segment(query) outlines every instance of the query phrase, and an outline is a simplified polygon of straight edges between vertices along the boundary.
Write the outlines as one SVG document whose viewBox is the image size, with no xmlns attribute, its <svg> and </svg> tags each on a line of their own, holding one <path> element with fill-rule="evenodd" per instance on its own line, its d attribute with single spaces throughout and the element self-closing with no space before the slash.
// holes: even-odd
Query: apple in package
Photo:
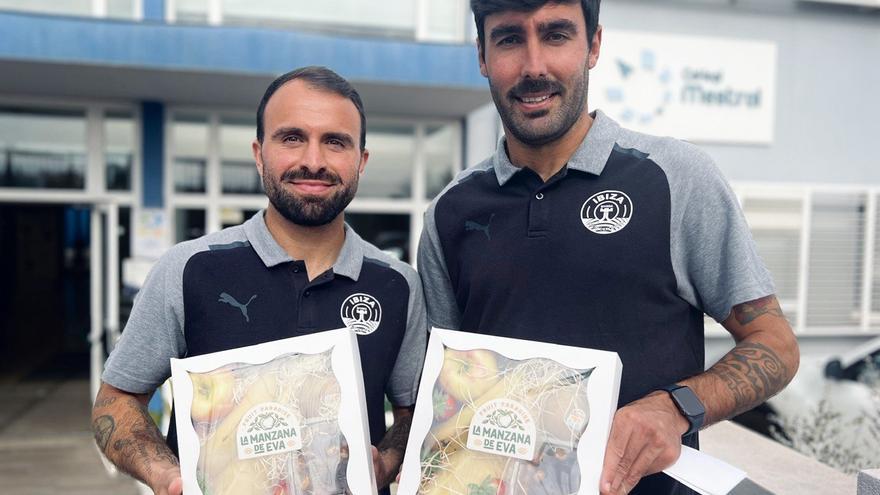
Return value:
<svg viewBox="0 0 880 495">
<path fill-rule="evenodd" d="M 171 359 L 172 380 L 184 494 L 221 495 L 295 495 L 376 494 L 360 359 L 355 335 L 347 329 L 339 329 L 183 359 Z"/>
<path fill-rule="evenodd" d="M 398 494 L 527 495 L 597 494 L 606 443 L 617 403 L 621 365 L 617 353 L 439 329 L 432 329 L 407 449 Z"/>
</svg>

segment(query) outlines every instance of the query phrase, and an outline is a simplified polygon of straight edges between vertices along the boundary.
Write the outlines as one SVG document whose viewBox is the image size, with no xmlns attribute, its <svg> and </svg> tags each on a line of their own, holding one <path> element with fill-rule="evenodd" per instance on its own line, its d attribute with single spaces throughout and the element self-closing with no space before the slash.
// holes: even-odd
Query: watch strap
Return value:
<svg viewBox="0 0 880 495">
<path fill-rule="evenodd" d="M 673 402 L 681 413 L 689 423 L 689 428 L 682 436 L 688 436 L 698 431 L 704 423 L 705 413 L 705 408 L 690 388 L 685 385 L 675 383 L 669 385 L 658 387 L 658 390 L 662 390 L 668 392 Z M 688 393 L 699 403 L 700 412 L 688 412 L 679 395 L 681 389 L 687 389 Z"/>
</svg>

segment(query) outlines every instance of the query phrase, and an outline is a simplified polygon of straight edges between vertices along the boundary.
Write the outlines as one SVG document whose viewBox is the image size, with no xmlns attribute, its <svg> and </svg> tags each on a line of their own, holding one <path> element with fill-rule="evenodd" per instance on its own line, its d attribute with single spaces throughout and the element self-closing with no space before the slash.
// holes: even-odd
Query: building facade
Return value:
<svg viewBox="0 0 880 495">
<path fill-rule="evenodd" d="M 276 0 L 0 0 L 0 279 L 2 373 L 26 373 L 31 365 L 59 355 L 91 352 L 94 373 L 126 317 L 131 298 L 126 286 L 136 286 L 152 259 L 171 244 L 237 224 L 266 204 L 250 154 L 257 104 L 267 84 L 279 74 L 303 65 L 326 65 L 352 81 L 363 95 L 368 116 L 367 143 L 372 158 L 347 219 L 363 237 L 409 262 L 413 260 L 425 206 L 457 171 L 491 154 L 501 130 L 485 82 L 478 72 L 472 20 L 466 0 L 419 0 L 295 2 Z M 791 0 L 767 1 L 678 0 L 672 1 L 605 0 L 602 11 L 606 48 L 592 80 L 590 106 L 605 109 L 623 123 L 696 141 L 708 150 L 739 194 L 763 257 L 775 275 L 781 301 L 802 339 L 829 353 L 880 332 L 880 252 L 877 241 L 880 168 L 867 146 L 878 133 L 880 67 L 870 62 L 880 50 L 880 16 L 876 8 Z M 676 108 L 702 131 L 706 122 L 731 124 L 704 135 L 663 121 Z M 714 327 L 708 340 L 723 349 L 722 331 Z M 761 127 L 761 133 L 737 137 L 735 130 Z M 718 52 L 701 53 L 697 47 L 717 47 Z M 631 52 L 614 51 L 626 41 Z M 651 107 L 652 116 L 635 112 Z"/>
</svg>

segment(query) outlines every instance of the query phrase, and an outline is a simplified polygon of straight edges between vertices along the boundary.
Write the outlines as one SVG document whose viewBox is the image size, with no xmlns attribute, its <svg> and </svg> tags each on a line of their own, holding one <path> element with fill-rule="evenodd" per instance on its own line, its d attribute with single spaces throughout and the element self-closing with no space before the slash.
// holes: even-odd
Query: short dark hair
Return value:
<svg viewBox="0 0 880 495">
<path fill-rule="evenodd" d="M 534 11 L 549 3 L 557 3 L 568 4 L 577 2 L 578 0 L 470 0 L 470 4 L 475 20 L 480 48 L 485 51 L 485 38 L 484 34 L 485 18 L 489 15 L 505 11 L 528 12 Z M 588 46 L 591 46 L 592 39 L 598 27 L 600 0 L 579 0 L 581 5 L 586 25 Z"/>
<path fill-rule="evenodd" d="M 359 114 L 361 127 L 360 132 L 360 149 L 365 150 L 366 134 L 366 120 L 363 103 L 359 94 L 349 82 L 335 72 L 325 67 L 319 66 L 307 66 L 285 73 L 274 80 L 267 88 L 258 106 L 256 118 L 257 128 L 256 133 L 258 142 L 262 143 L 264 136 L 264 112 L 269 100 L 280 87 L 293 80 L 301 79 L 317 89 L 334 93 L 349 99 L 355 106 Z"/>
</svg>

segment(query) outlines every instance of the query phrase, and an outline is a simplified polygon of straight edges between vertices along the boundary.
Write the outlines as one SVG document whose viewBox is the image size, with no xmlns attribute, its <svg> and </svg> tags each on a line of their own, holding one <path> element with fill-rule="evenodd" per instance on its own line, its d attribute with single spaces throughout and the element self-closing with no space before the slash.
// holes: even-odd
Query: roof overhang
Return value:
<svg viewBox="0 0 880 495">
<path fill-rule="evenodd" d="M 177 104 L 254 109 L 266 87 L 274 77 L 298 66 L 325 64 L 353 82 L 361 94 L 368 111 L 391 115 L 461 117 L 491 100 L 485 80 L 480 76 L 474 47 L 468 45 L 430 44 L 384 39 L 369 39 L 256 28 L 192 26 L 19 14 L 0 12 L 0 83 L 0 93 L 107 100 L 146 100 Z"/>
</svg>

